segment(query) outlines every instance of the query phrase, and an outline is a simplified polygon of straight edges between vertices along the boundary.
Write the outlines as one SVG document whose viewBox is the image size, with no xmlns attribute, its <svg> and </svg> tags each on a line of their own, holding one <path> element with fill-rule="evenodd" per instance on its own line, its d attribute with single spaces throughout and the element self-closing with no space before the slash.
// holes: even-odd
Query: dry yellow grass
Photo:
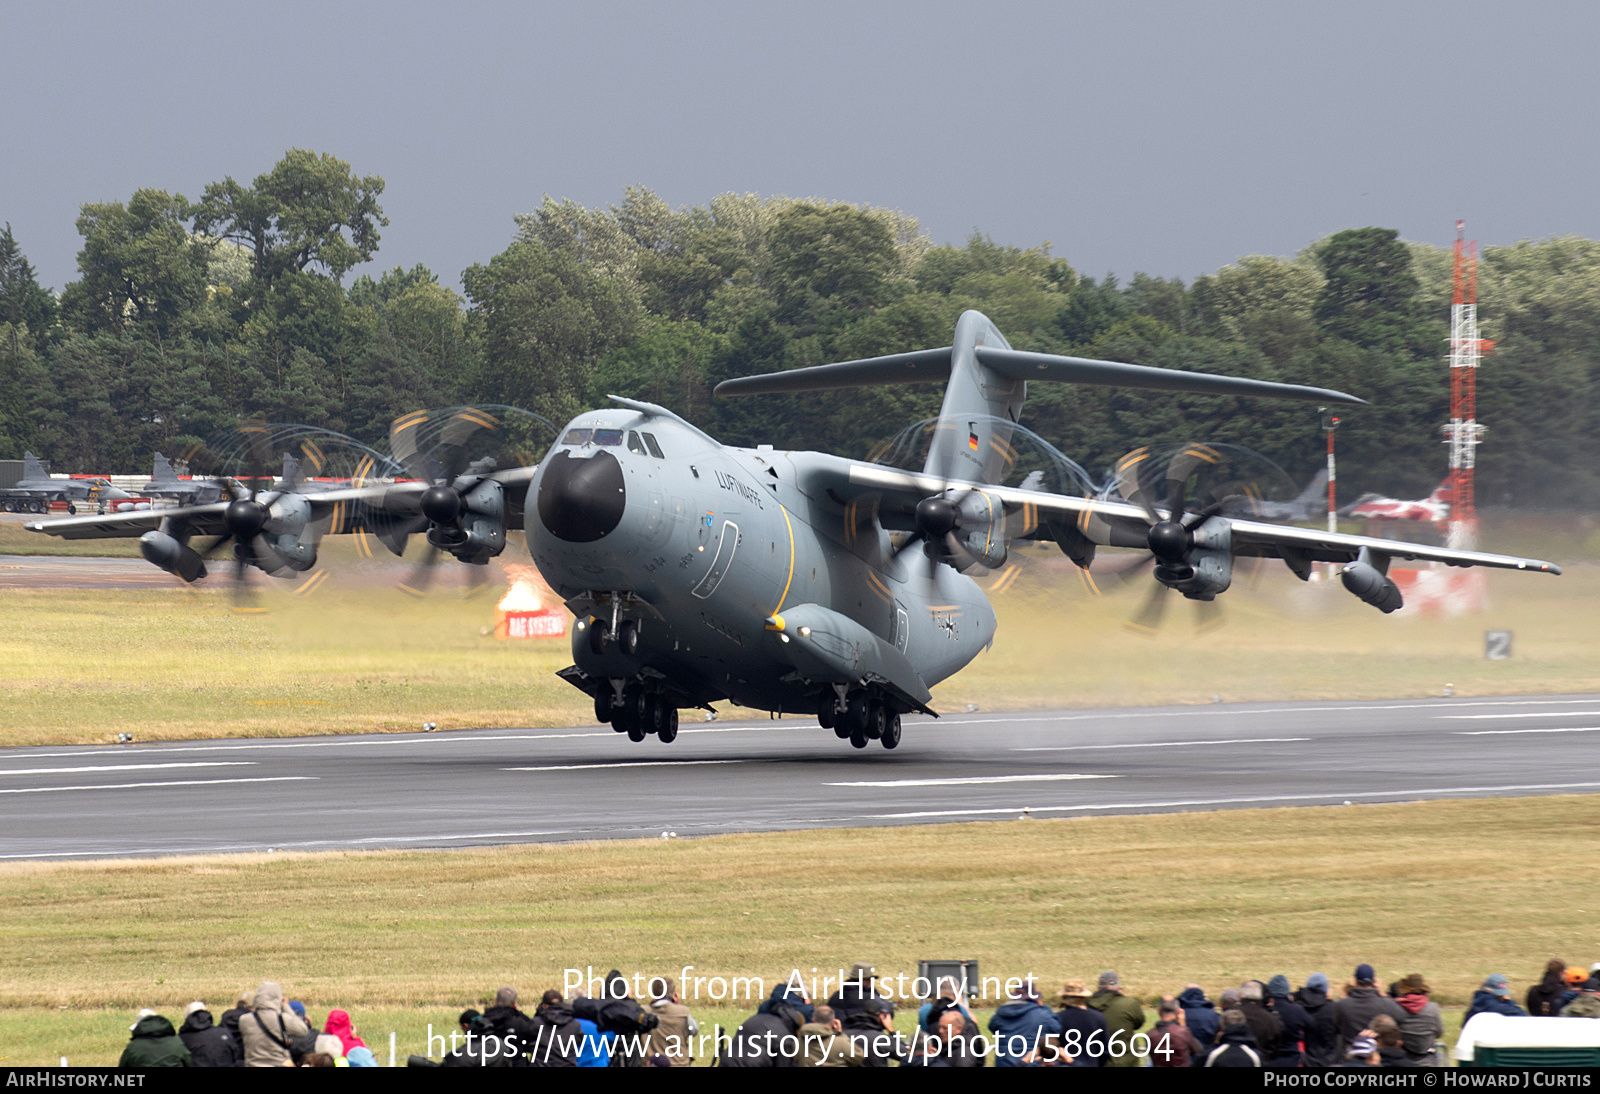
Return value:
<svg viewBox="0 0 1600 1094">
<path fill-rule="evenodd" d="M 458 1006 L 509 980 L 527 990 L 561 985 L 567 967 L 675 974 L 690 964 L 702 975 L 781 977 L 873 960 L 882 971 L 914 973 L 918 958 L 979 957 L 986 975 L 1038 974 L 1048 983 L 1116 967 L 1136 994 L 1160 994 L 1193 980 L 1219 989 L 1249 977 L 1322 970 L 1337 978 L 1365 959 L 1387 978 L 1423 970 L 1445 1002 L 1462 1002 L 1489 971 L 1532 977 L 1552 954 L 1586 963 L 1595 957 L 1597 916 L 1592 880 L 1600 795 L 722 836 L 692 841 L 645 841 L 450 851 L 272 855 L 0 866 L 1 1007 L 132 1007 L 224 998 L 266 976 L 282 980 L 296 996 L 367 1006 Z"/>
</svg>

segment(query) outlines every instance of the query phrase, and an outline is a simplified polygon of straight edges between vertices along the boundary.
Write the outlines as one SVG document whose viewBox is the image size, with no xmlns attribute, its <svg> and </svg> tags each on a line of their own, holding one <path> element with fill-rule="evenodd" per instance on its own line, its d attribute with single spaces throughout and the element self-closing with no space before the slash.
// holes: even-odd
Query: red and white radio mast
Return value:
<svg viewBox="0 0 1600 1094">
<path fill-rule="evenodd" d="M 1464 241 L 1464 221 L 1458 220 L 1454 254 L 1450 344 L 1451 418 L 1443 430 L 1449 449 L 1450 475 L 1448 533 L 1451 547 L 1470 548 L 1475 544 L 1476 526 L 1474 483 L 1475 451 L 1484 429 L 1476 420 L 1476 381 L 1480 358 L 1487 345 L 1479 338 L 1476 315 L 1478 243 Z"/>
</svg>

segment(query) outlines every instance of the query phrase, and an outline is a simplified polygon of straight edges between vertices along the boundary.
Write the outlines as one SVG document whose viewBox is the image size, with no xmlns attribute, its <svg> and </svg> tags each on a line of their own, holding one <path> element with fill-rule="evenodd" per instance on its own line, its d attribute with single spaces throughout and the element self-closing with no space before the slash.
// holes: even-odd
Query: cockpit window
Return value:
<svg viewBox="0 0 1600 1094">
<path fill-rule="evenodd" d="M 620 429 L 594 429 L 592 437 L 592 442 L 597 445 L 606 446 L 614 446 L 622 444 L 624 431 Z"/>
<path fill-rule="evenodd" d="M 589 443 L 592 431 L 589 429 L 571 429 L 565 435 L 562 443 L 572 445 L 583 445 Z"/>
<path fill-rule="evenodd" d="M 646 455 L 646 449 L 637 432 L 629 430 L 627 437 L 627 447 L 630 451 L 640 455 Z"/>
<path fill-rule="evenodd" d="M 648 446 L 651 456 L 659 459 L 665 457 L 653 434 L 646 432 L 641 435 Z"/>
</svg>

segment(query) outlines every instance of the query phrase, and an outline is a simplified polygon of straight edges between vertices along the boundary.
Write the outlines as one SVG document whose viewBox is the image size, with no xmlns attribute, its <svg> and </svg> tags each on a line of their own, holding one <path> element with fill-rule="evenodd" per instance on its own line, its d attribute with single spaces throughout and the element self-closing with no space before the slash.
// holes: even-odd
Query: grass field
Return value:
<svg viewBox="0 0 1600 1094">
<path fill-rule="evenodd" d="M 239 990 L 271 977 L 318 1012 L 344 1005 L 367 1032 L 439 1025 L 509 982 L 529 997 L 563 982 L 565 968 L 677 975 L 688 964 L 701 976 L 811 977 L 869 959 L 884 973 L 914 975 L 918 958 L 978 958 L 985 976 L 1037 975 L 1052 994 L 1063 980 L 1117 968 L 1132 994 L 1149 999 L 1197 981 L 1214 994 L 1247 978 L 1286 973 L 1297 985 L 1315 969 L 1337 980 L 1365 960 L 1386 980 L 1421 970 L 1442 1002 L 1459 1006 L 1488 972 L 1507 972 L 1519 996 L 1551 955 L 1586 964 L 1600 956 L 1592 872 L 1600 795 L 805 832 L 479 850 L 216 857 L 129 862 L 0 865 L 0 944 L 7 956 L 0 981 L 0 1063 L 112 1062 L 139 1005 L 176 1013 L 191 999 L 206 999 L 221 1013 Z M 728 1005 L 735 1021 L 753 1008 Z M 424 1051 L 415 1037 L 400 1053 Z"/>
</svg>

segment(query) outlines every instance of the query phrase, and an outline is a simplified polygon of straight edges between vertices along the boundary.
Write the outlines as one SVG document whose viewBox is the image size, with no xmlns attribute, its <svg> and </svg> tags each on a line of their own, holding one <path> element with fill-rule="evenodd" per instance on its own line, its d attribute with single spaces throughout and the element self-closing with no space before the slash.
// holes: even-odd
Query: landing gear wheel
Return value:
<svg viewBox="0 0 1600 1094">
<path fill-rule="evenodd" d="M 879 741 L 885 749 L 891 750 L 896 748 L 900 742 L 902 729 L 901 718 L 898 713 L 886 712 L 884 719 L 884 727 Z"/>
<path fill-rule="evenodd" d="M 887 716 L 886 708 L 879 702 L 873 699 L 868 708 L 866 734 L 871 739 L 881 739 L 884 733 Z"/>
<path fill-rule="evenodd" d="M 648 694 L 639 684 L 629 684 L 623 691 L 622 709 L 626 716 L 626 731 L 630 740 L 636 742 L 643 741 L 648 732 L 647 716 L 649 712 Z"/>
<path fill-rule="evenodd" d="M 619 624 L 617 632 L 617 646 L 625 655 L 632 656 L 637 653 L 639 640 L 638 625 L 634 620 L 624 620 Z"/>
<path fill-rule="evenodd" d="M 657 736 L 662 743 L 671 743 L 677 736 L 679 725 L 679 713 L 677 708 L 668 702 L 664 709 L 664 717 L 662 726 L 658 731 Z"/>
<path fill-rule="evenodd" d="M 666 704 L 663 697 L 654 693 L 648 693 L 644 700 L 644 715 L 641 721 L 642 727 L 647 735 L 660 733 L 666 722 Z"/>
<path fill-rule="evenodd" d="M 610 644 L 610 633 L 609 624 L 602 619 L 590 619 L 589 628 L 589 648 L 591 653 L 596 656 L 604 655 Z"/>
<path fill-rule="evenodd" d="M 817 700 L 817 717 L 820 724 L 823 728 L 832 729 L 836 727 L 837 719 L 836 698 L 830 689 Z"/>
<path fill-rule="evenodd" d="M 612 722 L 614 711 L 614 694 L 608 681 L 598 688 L 594 698 L 594 709 L 596 720 L 603 724 Z"/>
<path fill-rule="evenodd" d="M 852 730 L 849 736 L 850 744 L 857 749 L 862 749 L 866 748 L 869 742 L 865 732 L 862 730 Z"/>
<path fill-rule="evenodd" d="M 850 726 L 842 719 L 832 727 L 837 737 L 841 739 L 848 739 L 851 734 Z"/>
<path fill-rule="evenodd" d="M 68 515 L 77 515 L 77 507 L 73 503 L 68 503 L 67 508 Z"/>
</svg>

